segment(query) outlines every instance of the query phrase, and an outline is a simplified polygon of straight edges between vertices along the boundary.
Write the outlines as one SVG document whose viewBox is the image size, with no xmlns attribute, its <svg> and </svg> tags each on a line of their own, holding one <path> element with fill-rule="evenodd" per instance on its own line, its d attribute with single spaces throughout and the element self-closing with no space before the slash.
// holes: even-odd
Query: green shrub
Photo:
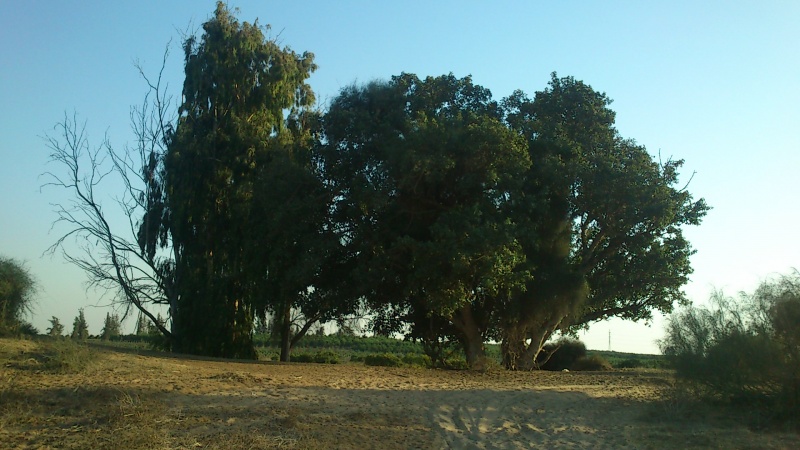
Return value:
<svg viewBox="0 0 800 450">
<path fill-rule="evenodd" d="M 570 368 L 580 359 L 586 357 L 587 351 L 584 343 L 574 339 L 562 338 L 553 343 L 549 343 L 545 345 L 537 360 L 540 369 L 554 371 L 559 371 Z"/>
<path fill-rule="evenodd" d="M 431 358 L 427 355 L 418 354 L 412 353 L 408 353 L 402 358 L 402 362 L 406 365 L 413 367 L 429 368 L 432 367 L 432 363 Z"/>
<path fill-rule="evenodd" d="M 645 363 L 638 358 L 627 358 L 619 361 L 613 364 L 614 368 L 622 369 L 626 369 L 646 367 Z"/>
<path fill-rule="evenodd" d="M 764 405 L 762 412 L 797 422 L 800 410 L 800 274 L 796 272 L 790 276 L 764 283 L 752 294 L 742 294 L 737 298 L 724 297 L 720 292 L 713 295 L 711 307 L 688 307 L 674 314 L 668 320 L 666 338 L 660 342 L 661 350 L 669 359 L 680 379 L 692 383 L 711 397 L 750 406 Z"/>
<path fill-rule="evenodd" d="M 444 368 L 452 370 L 467 370 L 470 368 L 465 358 L 463 357 L 454 356 L 447 358 L 444 362 Z"/>
<path fill-rule="evenodd" d="M 339 355 L 331 351 L 321 351 L 314 353 L 299 353 L 291 355 L 291 361 L 301 363 L 335 364 L 339 363 Z"/>
<path fill-rule="evenodd" d="M 403 363 L 402 359 L 395 354 L 389 353 L 382 353 L 380 354 L 376 354 L 366 355 L 364 358 L 364 363 L 368 366 L 402 367 Z"/>
<path fill-rule="evenodd" d="M 314 362 L 314 355 L 310 353 L 299 353 L 291 355 L 291 362 L 304 363 L 310 363 Z"/>
<path fill-rule="evenodd" d="M 321 351 L 314 354 L 313 358 L 313 362 L 317 363 L 328 364 L 339 364 L 339 355 L 332 351 Z"/>
<path fill-rule="evenodd" d="M 568 370 L 579 371 L 602 371 L 611 370 L 612 368 L 611 364 L 600 355 L 593 355 L 589 356 L 584 356 L 577 359 Z"/>
</svg>

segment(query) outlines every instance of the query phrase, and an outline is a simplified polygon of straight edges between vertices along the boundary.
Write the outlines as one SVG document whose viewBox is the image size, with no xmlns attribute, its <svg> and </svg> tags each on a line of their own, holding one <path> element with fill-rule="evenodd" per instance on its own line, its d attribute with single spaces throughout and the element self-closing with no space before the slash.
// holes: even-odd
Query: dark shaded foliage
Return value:
<svg viewBox="0 0 800 450">
<path fill-rule="evenodd" d="M 796 272 L 791 275 L 765 282 L 752 294 L 743 293 L 737 298 L 726 297 L 721 293 L 715 293 L 710 307 L 688 307 L 674 314 L 669 318 L 666 337 L 659 344 L 675 369 L 678 377 L 701 387 L 708 396 L 736 404 L 744 404 L 754 407 L 763 406 L 772 418 L 789 421 L 797 427 L 800 410 L 800 313 L 800 275 Z"/>
<path fill-rule="evenodd" d="M 546 344 L 543 348 L 537 361 L 540 369 L 554 371 L 559 371 L 565 369 L 569 369 L 580 359 L 586 357 L 587 351 L 585 344 L 577 340 L 567 338 L 563 338 L 555 342 Z"/>
</svg>

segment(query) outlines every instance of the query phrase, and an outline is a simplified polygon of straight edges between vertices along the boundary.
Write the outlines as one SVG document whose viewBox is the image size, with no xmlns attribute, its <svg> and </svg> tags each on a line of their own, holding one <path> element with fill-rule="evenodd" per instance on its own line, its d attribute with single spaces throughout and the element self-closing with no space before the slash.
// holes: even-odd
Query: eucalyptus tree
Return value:
<svg viewBox="0 0 800 450">
<path fill-rule="evenodd" d="M 335 226 L 355 261 L 351 277 L 370 306 L 381 315 L 378 322 L 395 329 L 408 322 L 419 331 L 428 323 L 446 324 L 463 343 L 468 363 L 478 369 L 483 363 L 483 343 L 488 331 L 488 303 L 504 297 L 523 279 L 515 268 L 523 257 L 504 209 L 530 163 L 523 138 L 503 124 L 501 111 L 488 90 L 474 84 L 469 77 L 458 79 L 452 75 L 421 79 L 411 74 L 403 74 L 388 81 L 348 87 L 334 99 L 324 119 L 326 144 L 322 153 L 326 177 L 336 195 L 332 213 Z"/>
<path fill-rule="evenodd" d="M 556 331 L 570 331 L 594 321 L 612 317 L 636 320 L 651 319 L 653 309 L 669 313 L 676 302 L 686 302 L 682 289 L 692 271 L 689 258 L 693 251 L 682 232 L 683 226 L 699 224 L 709 208 L 703 199 L 695 201 L 685 187 L 677 187 L 682 160 L 655 161 L 644 147 L 620 136 L 614 126 L 615 113 L 609 108 L 611 100 L 582 82 L 569 77 L 559 79 L 554 73 L 548 88 L 536 94 L 532 101 L 519 91 L 503 101 L 508 126 L 527 140 L 532 163 L 525 177 L 523 186 L 508 211 L 518 229 L 518 239 L 524 250 L 529 277 L 525 286 L 500 310 L 496 338 L 501 340 L 505 367 L 526 369 L 534 367 L 537 356 L 546 340 Z"/>
<path fill-rule="evenodd" d="M 261 168 L 282 158 L 272 155 L 293 144 L 294 133 L 287 128 L 287 115 L 294 117 L 314 102 L 313 94 L 305 81 L 315 69 L 312 53 L 298 54 L 267 39 L 258 23 L 240 23 L 223 3 L 219 1 L 213 18 L 203 25 L 201 38 L 190 37 L 185 42 L 185 78 L 178 122 L 164 161 L 164 182 L 168 215 L 165 221 L 180 256 L 175 267 L 179 298 L 172 319 L 178 333 L 176 348 L 181 351 L 217 356 L 255 358 L 252 337 L 254 316 L 264 302 L 253 297 L 261 268 L 249 258 L 255 244 L 249 224 L 259 176 L 266 172 Z"/>
</svg>

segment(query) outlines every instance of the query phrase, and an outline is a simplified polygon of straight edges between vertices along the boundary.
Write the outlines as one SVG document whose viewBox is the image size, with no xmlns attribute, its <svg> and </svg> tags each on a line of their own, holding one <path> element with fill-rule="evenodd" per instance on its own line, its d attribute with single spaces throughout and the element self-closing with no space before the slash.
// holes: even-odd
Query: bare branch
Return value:
<svg viewBox="0 0 800 450">
<path fill-rule="evenodd" d="M 154 178 L 165 153 L 173 125 L 169 118 L 174 116 L 171 106 L 171 99 L 162 88 L 162 78 L 168 55 L 166 50 L 158 78 L 153 81 L 146 77 L 140 65 L 136 66 L 148 86 L 148 91 L 141 107 L 131 109 L 131 125 L 137 140 L 133 147 L 125 146 L 123 151 L 114 150 L 106 133 L 100 146 L 91 148 L 86 130 L 86 123 L 79 124 L 75 113 L 68 115 L 54 127 L 58 136 L 46 136 L 45 141 L 51 152 L 50 163 L 59 166 L 63 171 L 48 171 L 41 175 L 46 179 L 42 186 L 67 190 L 71 197 L 67 202 L 52 204 L 57 217 L 51 229 L 65 230 L 45 252 L 51 255 L 59 251 L 68 262 L 83 270 L 88 276 L 87 287 L 103 290 L 113 295 L 112 303 L 125 309 L 125 317 L 133 307 L 148 317 L 165 336 L 170 337 L 170 333 L 148 309 L 155 305 L 169 305 L 172 316 L 177 302 L 172 275 L 176 252 L 150 252 L 138 237 L 143 221 L 151 207 L 152 198 L 160 196 Z M 112 183 L 121 183 L 125 190 L 113 199 L 119 211 L 106 210 L 102 197 Z M 111 219 L 120 212 L 128 221 L 128 231 L 113 229 Z"/>
</svg>

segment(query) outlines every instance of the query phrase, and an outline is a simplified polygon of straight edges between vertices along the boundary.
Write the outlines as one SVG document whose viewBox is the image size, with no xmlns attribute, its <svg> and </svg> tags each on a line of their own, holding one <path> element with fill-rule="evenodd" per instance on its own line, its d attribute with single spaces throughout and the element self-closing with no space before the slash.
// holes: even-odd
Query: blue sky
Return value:
<svg viewBox="0 0 800 450">
<path fill-rule="evenodd" d="M 459 77 L 471 74 L 475 82 L 490 89 L 498 100 L 519 88 L 530 94 L 545 87 L 551 72 L 583 80 L 612 98 L 620 133 L 646 146 L 653 155 L 685 159 L 684 177 L 696 173 L 688 189 L 714 208 L 700 227 L 686 229 L 697 254 L 691 259 L 695 270 L 686 292 L 695 303 L 704 303 L 715 288 L 731 293 L 753 290 L 760 281 L 800 266 L 800 240 L 797 236 L 800 154 L 800 3 L 792 1 L 551 2 L 417 1 L 400 2 L 242 1 L 230 3 L 241 10 L 240 20 L 272 25 L 271 35 L 297 52 L 313 51 L 319 68 L 310 81 L 322 105 L 346 85 L 389 77 L 404 71 L 424 76 L 452 73 Z M 62 192 L 41 188 L 43 172 L 59 168 L 47 165 L 48 151 L 43 138 L 67 112 L 87 121 L 90 142 L 99 144 L 105 132 L 118 149 L 130 141 L 129 108 L 142 102 L 146 87 L 133 65 L 138 60 L 149 74 L 157 73 L 166 44 L 172 40 L 166 75 L 170 90 L 178 98 L 182 82 L 181 33 L 197 30 L 215 9 L 213 1 L 30 1 L 5 3 L 0 20 L 0 190 L 0 254 L 24 261 L 41 286 L 32 323 L 42 331 L 54 315 L 69 327 L 79 308 L 85 306 L 91 333 L 98 333 L 108 308 L 98 292 L 85 292 L 83 274 L 56 257 L 41 255 L 58 236 L 58 229 L 49 231 L 55 215 L 49 203 L 66 200 Z M 663 335 L 663 320 L 658 317 L 650 327 L 616 321 L 598 323 L 583 337 L 590 348 L 607 349 L 609 330 L 614 351 L 657 352 L 654 341 Z M 108 209 L 115 193 L 108 192 Z"/>
</svg>

